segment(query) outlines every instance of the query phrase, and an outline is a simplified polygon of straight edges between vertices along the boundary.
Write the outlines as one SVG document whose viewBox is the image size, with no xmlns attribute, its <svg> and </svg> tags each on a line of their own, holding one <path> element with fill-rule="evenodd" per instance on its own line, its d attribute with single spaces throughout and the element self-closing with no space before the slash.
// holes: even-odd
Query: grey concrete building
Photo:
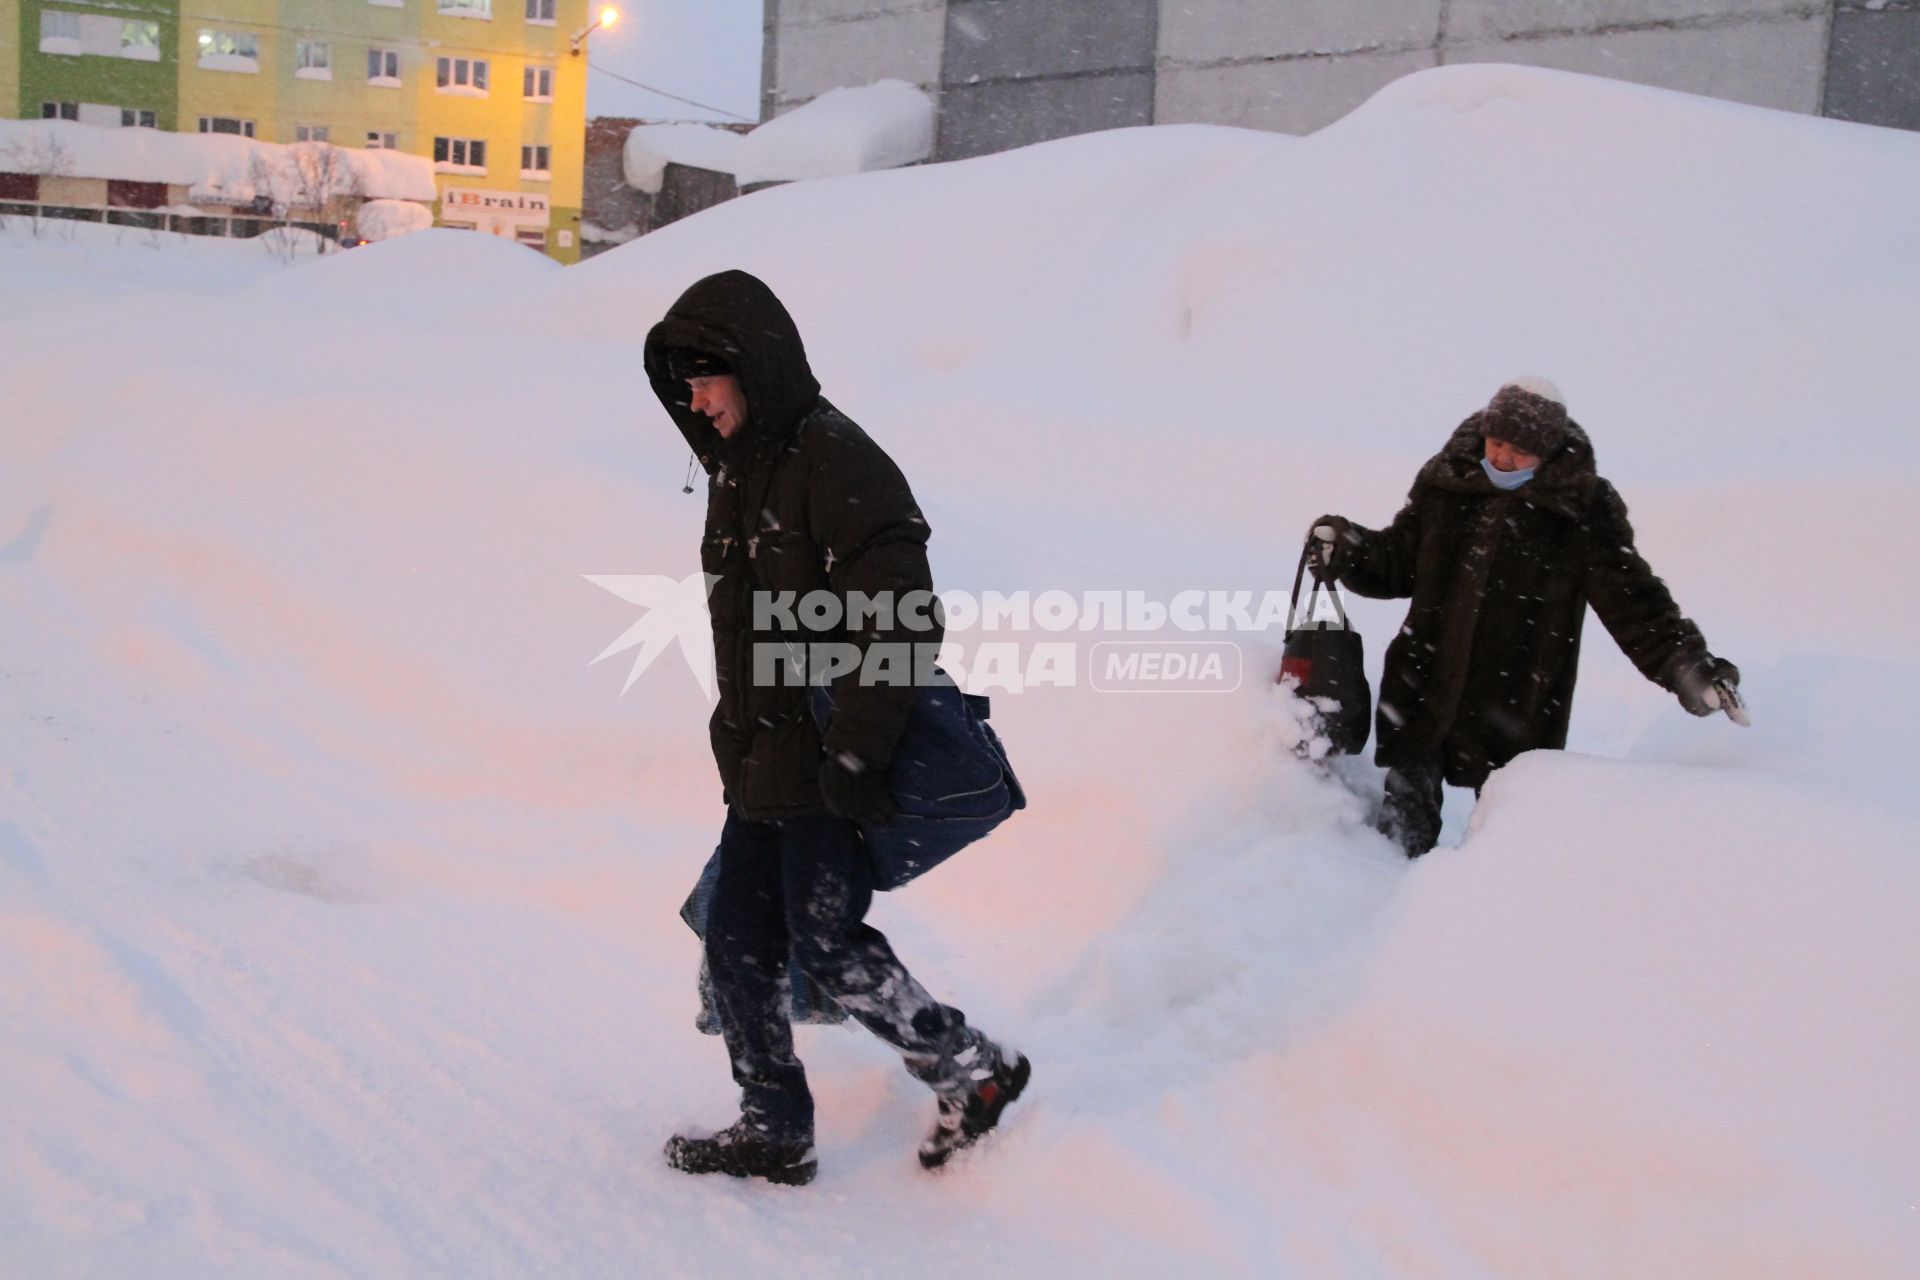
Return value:
<svg viewBox="0 0 1920 1280">
<path fill-rule="evenodd" d="M 1077 133 L 1134 124 L 1207 122 L 1305 134 L 1337 120 L 1391 80 L 1424 67 L 1471 62 L 1506 62 L 1573 70 L 1770 107 L 1911 129 L 1920 128 L 1920 0 L 764 0 L 763 112 L 767 119 L 835 87 L 894 77 L 920 85 L 940 104 L 937 159 L 956 159 Z"/>
</svg>

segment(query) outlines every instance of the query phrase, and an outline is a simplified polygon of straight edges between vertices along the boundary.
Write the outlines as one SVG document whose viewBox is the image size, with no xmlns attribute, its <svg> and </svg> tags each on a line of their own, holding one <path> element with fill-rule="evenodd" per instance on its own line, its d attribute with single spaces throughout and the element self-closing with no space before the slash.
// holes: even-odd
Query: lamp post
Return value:
<svg viewBox="0 0 1920 1280">
<path fill-rule="evenodd" d="M 592 24 L 573 33 L 570 39 L 570 51 L 572 56 L 580 56 L 588 36 L 595 30 L 612 28 L 618 23 L 619 11 L 614 7 L 609 5 L 600 9 L 597 18 Z"/>
</svg>

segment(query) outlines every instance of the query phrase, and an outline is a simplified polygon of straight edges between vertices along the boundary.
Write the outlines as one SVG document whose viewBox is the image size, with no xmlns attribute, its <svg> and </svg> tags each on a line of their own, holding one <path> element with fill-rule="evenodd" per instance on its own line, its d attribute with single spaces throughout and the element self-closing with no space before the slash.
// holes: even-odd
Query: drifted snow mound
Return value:
<svg viewBox="0 0 1920 1280">
<path fill-rule="evenodd" d="M 974 161 L 772 189 L 700 214 L 576 269 L 468 232 L 430 231 L 288 269 L 254 247 L 6 229 L 0 375 L 8 394 L 0 506 L 0 1273 L 28 1275 L 1158 1275 L 1435 1277 L 1898 1276 L 1916 1273 L 1915 933 L 1920 571 L 1911 517 L 1920 375 L 1902 345 L 1920 290 L 1920 138 L 1551 73 L 1461 67 L 1410 78 L 1311 139 L 1195 127 L 1113 132 Z M 1747 681 L 1756 728 L 1686 717 L 1589 627 L 1572 754 L 1525 757 L 1451 812 L 1444 847 L 1410 867 L 1367 825 L 1380 774 L 1367 762 L 1298 763 L 1296 707 L 1270 684 L 1278 637 L 1246 639 L 1240 690 L 1185 698 L 1000 690 L 993 712 L 1033 803 L 994 838 L 873 910 L 923 982 L 1034 1058 L 1034 1091 L 979 1160 L 930 1180 L 912 1162 L 931 1107 L 886 1051 L 851 1030 L 800 1036 L 819 1104 L 821 1181 L 795 1193 L 685 1179 L 658 1162 L 670 1131 L 726 1121 L 735 1100 L 720 1047 L 693 1032 L 695 945 L 675 916 L 719 825 L 702 699 L 674 642 L 622 699 L 623 668 L 589 661 L 637 618 L 586 575 L 697 573 L 701 507 L 639 360 L 644 332 L 691 279 L 727 265 L 758 271 L 791 303 L 828 393 L 900 459 L 929 515 L 940 585 L 975 590 L 1261 590 L 1283 584 L 1306 525 L 1323 510 L 1383 524 L 1446 431 L 1519 369 L 1553 377 L 1631 503 L 1642 548 Z M 1376 663 L 1401 618 L 1396 604 L 1350 601 Z"/>
<path fill-rule="evenodd" d="M 368 200 L 356 210 L 355 225 L 359 234 L 370 241 L 381 241 L 429 229 L 433 224 L 433 213 L 427 206 L 409 201 L 389 200 Z"/>
</svg>

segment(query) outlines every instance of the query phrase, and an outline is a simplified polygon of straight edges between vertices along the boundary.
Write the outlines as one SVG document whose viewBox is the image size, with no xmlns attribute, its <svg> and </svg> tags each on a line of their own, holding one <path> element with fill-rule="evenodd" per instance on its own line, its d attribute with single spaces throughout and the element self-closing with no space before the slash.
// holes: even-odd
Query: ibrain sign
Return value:
<svg viewBox="0 0 1920 1280">
<path fill-rule="evenodd" d="M 502 224 L 513 228 L 528 227 L 546 228 L 550 221 L 549 199 L 545 194 L 464 188 L 454 188 L 442 193 L 442 222 L 474 222 L 481 230 L 494 231 Z"/>
</svg>

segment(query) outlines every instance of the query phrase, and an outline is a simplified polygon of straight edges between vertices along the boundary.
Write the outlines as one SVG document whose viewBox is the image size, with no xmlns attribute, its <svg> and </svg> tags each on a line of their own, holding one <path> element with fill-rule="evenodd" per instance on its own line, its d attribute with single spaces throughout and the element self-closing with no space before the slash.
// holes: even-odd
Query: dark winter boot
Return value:
<svg viewBox="0 0 1920 1280">
<path fill-rule="evenodd" d="M 809 1140 L 778 1138 L 744 1118 L 709 1137 L 673 1136 L 664 1147 L 668 1166 L 690 1174 L 719 1173 L 738 1178 L 759 1177 L 776 1184 L 797 1186 L 811 1183 L 817 1172 L 817 1158 Z"/>
<path fill-rule="evenodd" d="M 958 1152 L 970 1147 L 997 1125 L 1003 1110 L 1022 1094 L 1030 1077 L 1030 1065 L 1025 1055 L 1016 1055 L 1013 1063 L 1002 1061 L 986 1079 L 972 1082 L 965 1093 L 940 1097 L 935 1127 L 919 1148 L 919 1159 L 925 1169 L 940 1169 Z"/>
</svg>

